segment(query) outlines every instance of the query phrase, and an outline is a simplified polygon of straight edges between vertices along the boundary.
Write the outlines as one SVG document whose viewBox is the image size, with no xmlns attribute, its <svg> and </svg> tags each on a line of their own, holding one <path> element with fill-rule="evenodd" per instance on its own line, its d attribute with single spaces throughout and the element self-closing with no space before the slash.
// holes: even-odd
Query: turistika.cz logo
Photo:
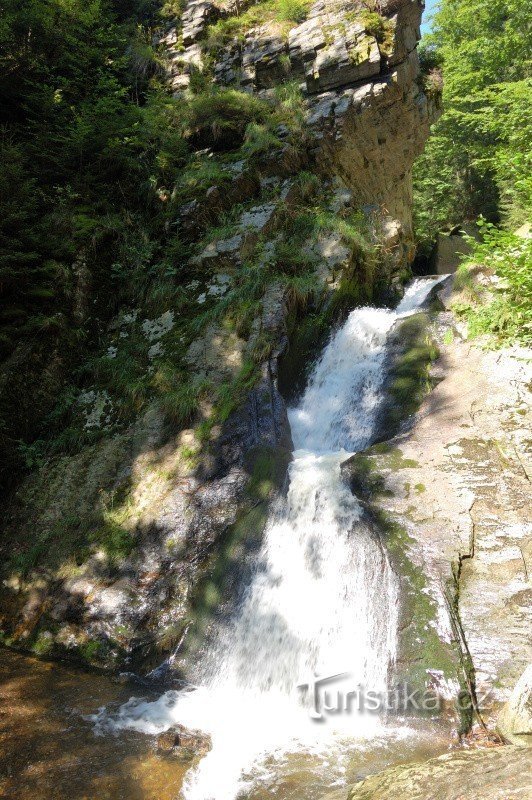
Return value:
<svg viewBox="0 0 532 800">
<path fill-rule="evenodd" d="M 361 714 L 365 713 L 378 714 L 386 713 L 393 714 L 436 714 L 441 712 L 444 701 L 447 699 L 435 690 L 427 688 L 412 689 L 406 682 L 383 691 L 375 691 L 358 684 L 352 688 L 348 686 L 349 673 L 344 672 L 325 676 L 315 676 L 296 686 L 304 695 L 305 702 L 309 707 L 309 713 L 312 719 L 319 722 L 325 721 L 327 717 L 340 714 Z M 471 701 L 468 693 L 460 693 L 455 702 L 460 709 L 471 708 Z"/>
</svg>

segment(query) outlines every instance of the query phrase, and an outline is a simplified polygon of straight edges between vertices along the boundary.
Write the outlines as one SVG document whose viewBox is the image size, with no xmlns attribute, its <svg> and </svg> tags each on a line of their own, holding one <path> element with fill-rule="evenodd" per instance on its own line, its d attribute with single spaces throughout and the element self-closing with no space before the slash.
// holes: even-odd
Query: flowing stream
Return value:
<svg viewBox="0 0 532 800">
<path fill-rule="evenodd" d="M 383 546 L 363 522 L 359 503 L 341 477 L 340 464 L 350 455 L 370 445 L 383 394 L 388 335 L 398 319 L 418 310 L 439 278 L 414 280 L 396 310 L 361 308 L 354 310 L 328 343 L 313 370 L 300 403 L 288 412 L 296 452 L 289 469 L 289 487 L 286 498 L 272 511 L 251 579 L 238 612 L 225 626 L 220 627 L 194 675 L 195 688 L 184 692 L 169 691 L 153 702 L 132 698 L 115 713 L 98 716 L 97 725 L 118 730 L 130 729 L 154 735 L 178 723 L 204 731 L 212 736 L 212 749 L 185 777 L 182 791 L 186 800 L 232 800 L 240 796 L 251 797 L 256 784 L 265 784 L 302 752 L 313 758 L 313 769 L 329 771 L 330 783 L 341 782 L 346 750 L 357 746 L 363 748 L 384 737 L 408 737 L 408 729 L 388 724 L 383 714 L 362 713 L 347 702 L 350 690 L 358 689 L 380 693 L 386 690 L 395 659 L 398 612 L 398 579 L 391 569 Z M 315 678 L 331 678 L 326 691 L 315 687 Z"/>
</svg>

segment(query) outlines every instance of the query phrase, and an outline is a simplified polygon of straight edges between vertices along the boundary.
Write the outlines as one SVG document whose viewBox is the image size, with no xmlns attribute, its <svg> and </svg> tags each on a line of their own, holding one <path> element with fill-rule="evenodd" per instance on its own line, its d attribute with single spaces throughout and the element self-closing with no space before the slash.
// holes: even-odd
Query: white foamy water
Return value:
<svg viewBox="0 0 532 800">
<path fill-rule="evenodd" d="M 253 775 L 264 774 L 266 760 L 283 758 L 283 754 L 305 751 L 330 760 L 331 752 L 337 751 L 339 770 L 346 741 L 362 743 L 382 733 L 384 723 L 377 715 L 353 713 L 328 714 L 322 723 L 311 719 L 312 701 L 298 686 L 315 676 L 343 675 L 331 687 L 332 708 L 337 690 L 362 686 L 375 692 L 385 691 L 395 656 L 398 607 L 398 584 L 382 546 L 361 519 L 360 505 L 340 476 L 340 462 L 370 444 L 382 394 L 387 337 L 396 320 L 420 307 L 437 280 L 419 279 L 413 282 L 396 310 L 364 308 L 354 310 L 326 346 L 309 379 L 308 386 L 298 406 L 288 411 L 296 451 L 289 469 L 289 488 L 286 499 L 271 515 L 251 579 L 238 612 L 225 626 L 221 626 L 196 672 L 197 689 L 185 692 L 167 692 L 153 703 L 133 698 L 114 715 L 100 714 L 97 723 L 115 729 L 134 729 L 154 735 L 179 723 L 211 734 L 213 748 L 187 776 L 182 794 L 188 800 L 233 800 L 253 782 Z"/>
</svg>

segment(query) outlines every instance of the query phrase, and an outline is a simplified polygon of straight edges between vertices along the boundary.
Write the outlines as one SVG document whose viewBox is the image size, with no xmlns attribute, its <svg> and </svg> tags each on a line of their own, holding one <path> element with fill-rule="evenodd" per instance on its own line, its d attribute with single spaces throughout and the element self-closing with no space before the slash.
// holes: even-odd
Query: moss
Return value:
<svg viewBox="0 0 532 800">
<path fill-rule="evenodd" d="M 48 536 L 44 533 L 39 536 L 39 540 L 33 544 L 29 543 L 29 546 L 25 549 L 19 549 L 18 552 L 12 552 L 8 561 L 8 568 L 13 572 L 25 579 L 41 560 L 42 556 L 47 552 L 47 542 Z"/>
<path fill-rule="evenodd" d="M 89 534 L 89 539 L 93 544 L 102 548 L 106 554 L 111 564 L 116 564 L 127 557 L 131 552 L 135 546 L 136 538 L 133 532 L 117 522 L 112 518 L 108 518 L 101 527 Z"/>
<path fill-rule="evenodd" d="M 394 570 L 401 580 L 402 594 L 402 604 L 399 627 L 400 631 L 398 661 L 398 670 L 413 688 L 424 688 L 427 682 L 427 669 L 441 670 L 446 678 L 458 678 L 460 659 L 458 647 L 442 641 L 437 632 L 437 604 L 427 592 L 427 583 L 422 569 L 413 563 L 408 553 L 415 548 L 415 543 L 402 525 L 372 505 L 372 515 L 383 537 Z"/>
<path fill-rule="evenodd" d="M 384 488 L 384 477 L 375 471 L 373 461 L 371 457 L 365 453 L 357 453 L 342 464 L 342 471 L 349 481 L 352 490 L 359 498 L 372 498 L 379 494 L 381 494 Z"/>
<path fill-rule="evenodd" d="M 280 360 L 279 367 L 279 387 L 282 394 L 289 402 L 300 394 L 304 388 L 309 371 L 317 355 L 321 350 L 329 332 L 329 323 L 326 313 L 308 313 L 301 320 L 297 314 L 291 316 L 289 334 L 289 347 Z"/>
<path fill-rule="evenodd" d="M 207 28 L 207 37 L 204 44 L 205 50 L 209 53 L 215 54 L 231 43 L 244 43 L 245 35 L 252 27 L 269 23 L 278 23 L 280 35 L 287 35 L 291 27 L 305 19 L 311 4 L 311 0 L 259 0 L 244 11 L 236 15 L 226 16 Z"/>
<path fill-rule="evenodd" d="M 448 328 L 445 332 L 443 336 L 443 343 L 448 346 L 452 345 L 454 343 L 455 335 L 454 337 L 454 332 L 452 328 Z"/>
<path fill-rule="evenodd" d="M 428 376 L 428 368 L 438 355 L 437 349 L 429 338 L 424 317 L 420 315 L 415 315 L 401 324 L 400 335 L 405 347 L 404 351 L 392 370 L 392 381 L 389 390 L 392 396 L 401 407 L 403 414 L 409 415 L 417 409 L 423 397 L 431 387 Z"/>
<path fill-rule="evenodd" d="M 416 314 L 403 321 L 394 336 L 397 352 L 393 357 L 386 388 L 387 398 L 380 420 L 380 426 L 387 438 L 391 438 L 399 429 L 402 422 L 417 411 L 426 395 L 435 385 L 430 376 L 430 367 L 439 354 L 429 332 L 427 320 L 425 314 Z"/>
<path fill-rule="evenodd" d="M 394 23 L 385 17 L 374 11 L 365 10 L 361 15 L 361 19 L 367 33 L 371 34 L 377 41 L 381 55 L 385 56 L 389 56 L 393 53 L 394 45 L 394 34 L 395 30 Z"/>
<path fill-rule="evenodd" d="M 396 446 L 392 446 L 386 442 L 374 444 L 366 452 L 369 457 L 374 454 L 380 456 L 380 463 L 386 468 L 394 472 L 398 471 L 402 469 L 416 468 L 420 464 L 414 459 L 405 458 L 401 449 Z"/>
<path fill-rule="evenodd" d="M 40 631 L 37 636 L 31 648 L 34 653 L 39 656 L 46 656 L 51 654 L 54 648 L 54 644 L 53 635 L 48 631 Z"/>
<path fill-rule="evenodd" d="M 268 517 L 268 505 L 264 502 L 258 502 L 254 507 L 243 513 L 235 523 L 229 527 L 219 541 L 216 550 L 208 554 L 204 578 L 198 583 L 190 600 L 190 632 L 187 637 L 186 648 L 189 652 L 194 651 L 202 646 L 206 630 L 212 620 L 222 612 L 222 608 L 230 606 L 236 595 L 240 576 L 248 553 L 256 551 L 260 545 L 263 533 Z"/>
<path fill-rule="evenodd" d="M 427 592 L 427 583 L 422 569 L 413 562 L 409 554 L 415 548 L 415 544 L 405 528 L 379 507 L 378 500 L 383 491 L 384 479 L 376 468 L 376 454 L 380 465 L 388 469 L 392 465 L 399 470 L 418 465 L 412 460 L 404 459 L 400 450 L 380 443 L 364 453 L 357 454 L 342 465 L 342 471 L 349 478 L 352 488 L 363 499 L 366 512 L 382 538 L 394 571 L 400 580 L 402 605 L 400 610 L 398 659 L 397 668 L 399 679 L 406 681 L 414 689 L 426 687 L 428 668 L 441 670 L 446 677 L 457 677 L 459 658 L 459 649 L 442 641 L 437 632 L 437 604 Z"/>
<path fill-rule="evenodd" d="M 426 488 L 424 484 L 422 483 L 416 483 L 414 487 L 415 491 L 419 494 L 424 493 L 426 490 Z"/>
<path fill-rule="evenodd" d="M 101 641 L 97 640 L 89 640 L 79 645 L 78 652 L 81 658 L 88 663 L 103 661 L 106 655 L 107 649 Z"/>
<path fill-rule="evenodd" d="M 246 466 L 251 475 L 247 490 L 253 500 L 263 501 L 271 497 L 276 491 L 280 490 L 284 482 L 288 465 L 291 458 L 290 452 L 278 447 L 259 446 L 248 453 L 246 461 Z"/>
</svg>

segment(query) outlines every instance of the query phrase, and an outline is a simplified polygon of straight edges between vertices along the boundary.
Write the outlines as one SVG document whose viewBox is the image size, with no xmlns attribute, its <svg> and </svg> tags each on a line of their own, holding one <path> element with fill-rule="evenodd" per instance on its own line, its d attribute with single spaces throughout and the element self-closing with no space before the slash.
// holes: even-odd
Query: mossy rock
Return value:
<svg viewBox="0 0 532 800">
<path fill-rule="evenodd" d="M 377 425 L 379 432 L 379 439 L 390 439 L 399 431 L 403 423 L 413 416 L 419 408 L 424 398 L 431 390 L 435 383 L 430 374 L 430 367 L 439 354 L 430 332 L 430 323 L 426 314 L 420 313 L 407 318 L 400 323 L 390 337 L 390 354 L 388 358 L 387 377 L 384 388 L 386 399 L 378 416 Z"/>
<path fill-rule="evenodd" d="M 289 339 L 289 346 L 279 361 L 279 388 L 284 398 L 289 402 L 298 397 L 304 389 L 309 372 L 314 362 L 322 348 L 330 329 L 327 317 L 322 313 L 313 313 L 305 316 L 302 320 L 295 317 L 292 321 Z"/>
<path fill-rule="evenodd" d="M 288 466 L 292 458 L 291 452 L 280 447 L 257 446 L 247 453 L 245 461 L 245 467 L 250 473 L 250 479 L 247 490 L 252 499 L 262 501 L 273 497 L 275 493 L 281 490 L 285 481 Z"/>
<path fill-rule="evenodd" d="M 219 542 L 216 551 L 208 555 L 203 578 L 197 585 L 190 600 L 190 609 L 186 624 L 191 626 L 183 648 L 183 661 L 191 663 L 208 638 L 212 623 L 229 617 L 238 604 L 241 588 L 246 585 L 245 576 L 250 571 L 252 561 L 262 542 L 262 537 L 268 518 L 268 502 L 258 502 L 254 507 L 243 513 L 235 523 L 229 527 Z"/>
<path fill-rule="evenodd" d="M 427 581 L 422 569 L 411 558 L 415 543 L 404 526 L 383 511 L 379 504 L 379 498 L 386 494 L 385 480 L 379 469 L 395 471 L 399 469 L 415 468 L 418 464 L 412 459 L 404 458 L 401 449 L 382 442 L 362 453 L 356 454 L 342 464 L 342 474 L 362 502 L 368 519 L 387 551 L 393 571 L 399 577 L 401 602 L 399 618 L 399 633 L 396 678 L 399 683 L 407 683 L 411 689 L 423 691 L 427 685 L 429 676 L 427 670 L 440 671 L 445 679 L 460 679 L 460 654 L 458 648 L 442 640 L 438 633 L 437 624 L 438 610 L 436 601 L 427 592 Z"/>
</svg>

